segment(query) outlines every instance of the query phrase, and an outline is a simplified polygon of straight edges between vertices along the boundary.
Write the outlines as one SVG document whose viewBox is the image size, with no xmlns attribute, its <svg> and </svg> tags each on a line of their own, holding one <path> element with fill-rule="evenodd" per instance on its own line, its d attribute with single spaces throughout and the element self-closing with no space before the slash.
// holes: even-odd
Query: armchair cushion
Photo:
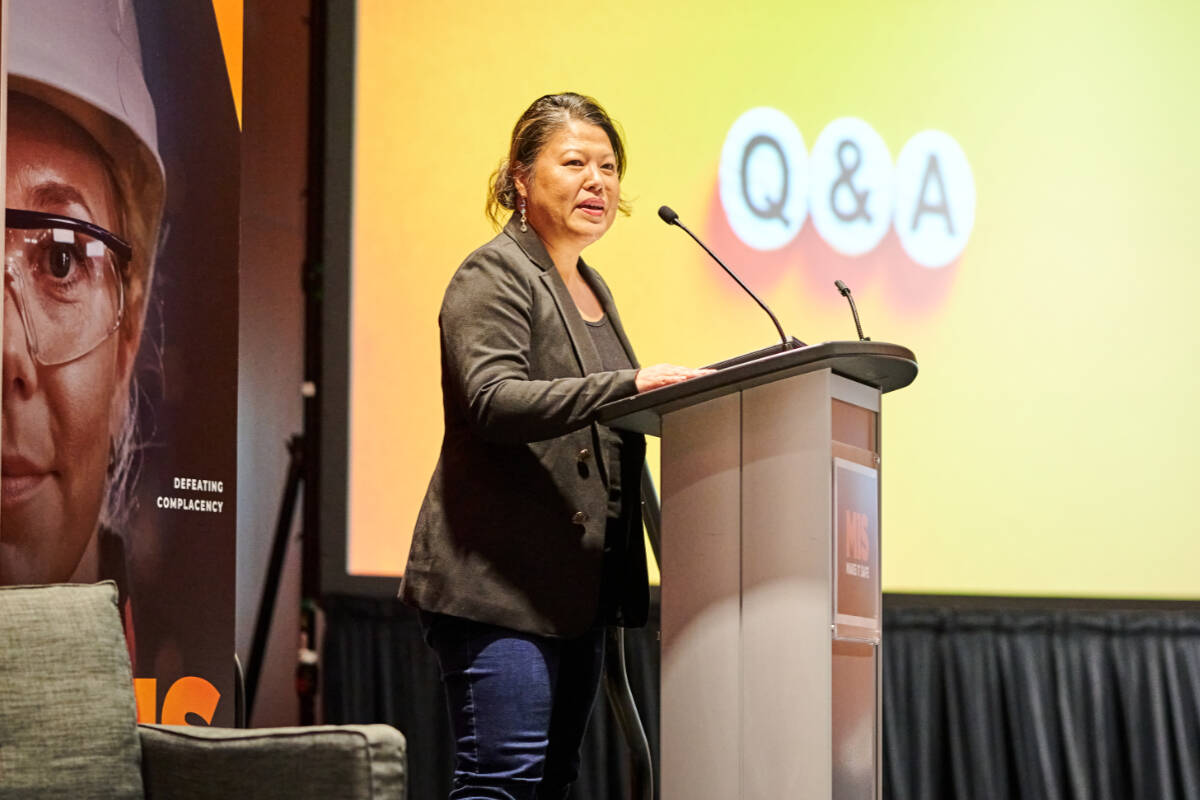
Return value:
<svg viewBox="0 0 1200 800">
<path fill-rule="evenodd" d="M 93 585 L 72 584 L 30 587 L 0 587 L 0 798 L 78 797 L 138 798 L 142 797 L 141 758 L 130 664 L 118 611 L 116 586 L 111 581 Z"/>
<path fill-rule="evenodd" d="M 405 793 L 405 739 L 396 729 L 386 725 L 356 725 L 242 729 L 226 729 L 182 726 L 140 725 L 146 799 L 167 798 L 174 800 L 222 800 L 233 797 L 253 797 L 262 800 L 332 800 L 349 799 L 403 800 Z"/>
</svg>

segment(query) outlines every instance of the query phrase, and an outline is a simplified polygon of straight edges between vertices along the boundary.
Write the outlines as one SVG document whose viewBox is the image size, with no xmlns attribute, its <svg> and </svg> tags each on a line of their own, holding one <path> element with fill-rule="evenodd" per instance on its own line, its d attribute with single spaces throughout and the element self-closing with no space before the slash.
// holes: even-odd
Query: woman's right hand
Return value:
<svg viewBox="0 0 1200 800">
<path fill-rule="evenodd" d="M 711 374 L 716 370 L 708 369 L 695 369 L 669 364 L 659 364 L 639 369 L 635 378 L 638 394 L 705 375 Z"/>
</svg>

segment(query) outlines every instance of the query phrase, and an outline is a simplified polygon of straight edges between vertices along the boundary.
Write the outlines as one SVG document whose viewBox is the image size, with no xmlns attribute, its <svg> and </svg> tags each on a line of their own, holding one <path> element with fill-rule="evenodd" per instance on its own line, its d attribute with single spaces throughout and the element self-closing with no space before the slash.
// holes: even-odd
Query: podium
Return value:
<svg viewBox="0 0 1200 800">
<path fill-rule="evenodd" d="M 880 592 L 880 395 L 910 384 L 918 373 L 914 354 L 900 345 L 866 341 L 828 343 L 755 353 L 721 367 L 714 374 L 608 404 L 598 414 L 605 425 L 661 436 L 662 598 L 660 770 L 663 800 L 779 800 L 783 798 L 865 800 L 881 797 Z"/>
</svg>

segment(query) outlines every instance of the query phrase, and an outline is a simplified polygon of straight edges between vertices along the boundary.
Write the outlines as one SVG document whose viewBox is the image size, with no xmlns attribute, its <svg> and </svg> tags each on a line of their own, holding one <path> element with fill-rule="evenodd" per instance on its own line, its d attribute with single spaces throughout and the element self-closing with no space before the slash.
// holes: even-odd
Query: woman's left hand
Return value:
<svg viewBox="0 0 1200 800">
<path fill-rule="evenodd" d="M 708 369 L 697 369 L 668 364 L 658 364 L 639 369 L 635 379 L 638 392 L 641 393 L 712 373 L 716 370 Z"/>
</svg>

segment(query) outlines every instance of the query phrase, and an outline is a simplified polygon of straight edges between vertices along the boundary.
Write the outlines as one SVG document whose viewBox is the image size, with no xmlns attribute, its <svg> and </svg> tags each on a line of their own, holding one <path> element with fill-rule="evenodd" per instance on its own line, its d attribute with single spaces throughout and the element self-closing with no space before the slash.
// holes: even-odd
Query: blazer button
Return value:
<svg viewBox="0 0 1200 800">
<path fill-rule="evenodd" d="M 579 462 L 583 462 L 587 460 L 591 457 L 591 453 L 589 449 L 585 448 L 579 451 L 577 455 L 577 459 Z"/>
<path fill-rule="evenodd" d="M 576 511 L 572 517 L 573 524 L 579 525 L 583 525 L 588 521 L 588 516 L 585 512 L 581 511 Z"/>
</svg>

